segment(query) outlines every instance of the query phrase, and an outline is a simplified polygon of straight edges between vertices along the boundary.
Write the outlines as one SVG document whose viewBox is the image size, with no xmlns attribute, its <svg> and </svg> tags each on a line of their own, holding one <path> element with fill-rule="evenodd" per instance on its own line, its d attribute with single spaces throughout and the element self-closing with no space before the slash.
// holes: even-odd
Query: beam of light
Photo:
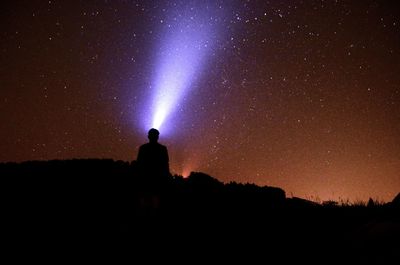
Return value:
<svg viewBox="0 0 400 265">
<path fill-rule="evenodd" d="M 146 129 L 152 127 L 163 131 L 163 133 L 170 131 L 167 125 L 170 119 L 180 106 L 185 98 L 194 82 L 202 71 L 202 67 L 210 49 L 212 36 L 214 32 L 209 24 L 202 22 L 208 17 L 199 15 L 195 16 L 189 12 L 184 13 L 176 20 L 171 20 L 175 23 L 170 24 L 166 21 L 165 31 L 156 55 L 157 59 L 152 94 L 152 101 L 150 105 L 151 109 L 149 113 L 152 119 L 146 121 Z"/>
</svg>

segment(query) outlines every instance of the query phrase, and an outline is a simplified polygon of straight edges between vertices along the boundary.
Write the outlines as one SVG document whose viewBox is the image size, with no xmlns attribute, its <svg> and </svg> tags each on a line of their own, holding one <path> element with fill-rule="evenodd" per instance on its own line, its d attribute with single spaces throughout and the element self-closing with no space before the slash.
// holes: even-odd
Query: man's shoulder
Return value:
<svg viewBox="0 0 400 265">
<path fill-rule="evenodd" d="M 157 144 L 157 148 L 163 150 L 167 150 L 167 147 L 165 145 L 158 143 Z"/>
<path fill-rule="evenodd" d="M 142 145 L 141 144 L 140 149 L 152 148 L 157 147 L 155 148 L 166 149 L 168 148 L 166 146 L 159 143 L 146 143 Z"/>
<path fill-rule="evenodd" d="M 149 147 L 149 143 L 144 143 L 146 144 L 142 144 L 139 148 L 140 149 L 145 149 Z"/>
</svg>

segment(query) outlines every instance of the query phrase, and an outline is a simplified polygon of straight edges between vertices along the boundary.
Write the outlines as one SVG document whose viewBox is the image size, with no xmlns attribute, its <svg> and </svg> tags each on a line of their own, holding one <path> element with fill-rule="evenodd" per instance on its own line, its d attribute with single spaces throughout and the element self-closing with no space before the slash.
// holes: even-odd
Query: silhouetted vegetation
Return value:
<svg viewBox="0 0 400 265">
<path fill-rule="evenodd" d="M 139 256 L 144 249 L 154 253 L 160 249 L 167 249 L 173 253 L 202 253 L 201 256 L 222 255 L 224 249 L 228 249 L 232 259 L 241 253 L 251 262 L 251 258 L 278 259 L 280 263 L 305 261 L 309 263 L 328 264 L 346 263 L 355 264 L 376 264 L 389 263 L 399 257 L 400 246 L 398 240 L 400 235 L 399 222 L 399 195 L 390 203 L 384 204 L 371 200 L 364 205 L 345 205 L 332 201 L 318 203 L 300 198 L 286 198 L 285 191 L 279 188 L 231 182 L 225 184 L 203 173 L 193 171 L 187 179 L 176 175 L 161 179 L 150 179 L 138 173 L 136 162 L 89 159 L 88 160 L 40 161 L 0 164 L 0 173 L 4 207 L 3 216 L 3 226 L 10 245 L 25 242 L 37 245 L 38 239 L 46 241 L 48 248 L 72 244 L 80 249 L 92 246 L 132 251 Z M 282 251 L 290 254 L 281 255 Z"/>
</svg>

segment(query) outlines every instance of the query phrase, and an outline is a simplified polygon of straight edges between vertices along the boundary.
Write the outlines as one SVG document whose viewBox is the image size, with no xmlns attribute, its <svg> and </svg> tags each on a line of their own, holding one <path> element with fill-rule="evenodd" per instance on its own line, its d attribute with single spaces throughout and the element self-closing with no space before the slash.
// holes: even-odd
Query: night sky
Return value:
<svg viewBox="0 0 400 265">
<path fill-rule="evenodd" d="M 314 199 L 366 200 L 370 197 L 389 202 L 400 190 L 400 4 L 396 1 L 285 1 L 281 0 L 261 1 L 53 1 L 1 1 L 0 46 L 0 162 L 13 161 L 88 158 L 108 158 L 127 161 L 135 160 L 139 146 L 147 141 L 147 132 L 158 108 L 167 109 L 159 141 L 168 147 L 172 173 L 187 175 L 191 170 L 204 172 L 224 182 L 235 181 L 282 187 L 288 195 Z"/>
</svg>

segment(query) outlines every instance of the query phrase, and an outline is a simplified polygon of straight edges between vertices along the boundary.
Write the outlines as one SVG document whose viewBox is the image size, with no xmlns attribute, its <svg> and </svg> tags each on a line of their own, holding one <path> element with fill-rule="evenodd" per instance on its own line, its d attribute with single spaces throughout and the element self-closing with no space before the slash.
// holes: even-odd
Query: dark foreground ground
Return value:
<svg viewBox="0 0 400 265">
<path fill-rule="evenodd" d="M 13 264 L 22 260 L 57 263 L 65 261 L 78 262 L 148 263 L 158 261 L 165 263 L 177 262 L 196 263 L 275 264 L 400 264 L 400 218 L 399 195 L 392 203 L 364 206 L 338 206 L 334 204 L 321 205 L 298 198 L 286 198 L 283 189 L 233 183 L 224 184 L 202 173 L 193 173 L 187 180 L 177 176 L 161 181 L 150 181 L 137 176 L 134 164 L 109 160 L 72 160 L 68 161 L 30 162 L 19 164 L 0 164 L 2 203 L 2 240 L 5 244 L 3 251 L 12 257 Z"/>
</svg>

